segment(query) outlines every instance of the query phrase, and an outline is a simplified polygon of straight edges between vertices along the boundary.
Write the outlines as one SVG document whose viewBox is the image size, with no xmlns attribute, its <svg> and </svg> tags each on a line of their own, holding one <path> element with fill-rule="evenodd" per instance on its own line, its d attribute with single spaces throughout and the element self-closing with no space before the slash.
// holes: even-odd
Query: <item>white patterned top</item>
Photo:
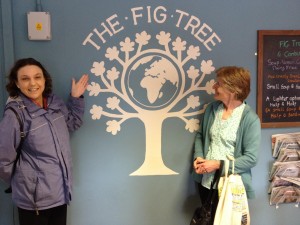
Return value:
<svg viewBox="0 0 300 225">
<path fill-rule="evenodd" d="M 225 120 L 221 119 L 224 111 L 224 107 L 223 104 L 220 104 L 216 113 L 216 117 L 210 131 L 211 144 L 210 144 L 208 152 L 205 158 L 208 160 L 225 160 L 227 155 L 234 155 L 234 151 L 236 143 L 236 134 L 239 126 L 243 111 L 245 107 L 245 102 L 233 110 L 232 114 Z M 203 186 L 209 189 L 213 180 L 214 173 L 204 173 L 202 180 L 202 186 Z"/>
</svg>

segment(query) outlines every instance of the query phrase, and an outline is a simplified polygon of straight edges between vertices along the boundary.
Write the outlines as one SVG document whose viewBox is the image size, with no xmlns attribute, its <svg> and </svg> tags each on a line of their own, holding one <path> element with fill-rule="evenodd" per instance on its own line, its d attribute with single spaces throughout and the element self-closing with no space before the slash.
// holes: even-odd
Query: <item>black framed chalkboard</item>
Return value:
<svg viewBox="0 0 300 225">
<path fill-rule="evenodd" d="M 262 128 L 281 127 L 291 127 L 300 126 L 300 30 L 258 30 L 258 70 L 257 111 L 261 121 Z"/>
</svg>

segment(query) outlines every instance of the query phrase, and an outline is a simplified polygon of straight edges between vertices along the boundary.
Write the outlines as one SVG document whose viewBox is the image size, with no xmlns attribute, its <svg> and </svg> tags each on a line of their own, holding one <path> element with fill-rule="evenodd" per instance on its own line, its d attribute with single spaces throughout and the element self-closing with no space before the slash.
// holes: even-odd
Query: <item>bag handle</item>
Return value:
<svg viewBox="0 0 300 225">
<path fill-rule="evenodd" d="M 218 184 L 220 178 L 222 173 L 222 169 L 224 162 L 223 164 L 223 160 L 220 160 L 220 167 L 217 171 L 216 169 L 213 180 L 211 183 L 210 190 L 207 198 L 205 203 L 203 204 L 208 205 L 206 204 L 211 205 L 213 205 L 213 203 L 217 196 L 217 192 L 214 191 L 214 187 L 217 183 Z"/>
<path fill-rule="evenodd" d="M 211 184 L 211 189 L 218 183 L 222 173 L 223 163 L 224 165 L 223 160 L 220 160 L 220 167 L 217 171 L 216 169 L 213 180 Z"/>
<path fill-rule="evenodd" d="M 235 162 L 235 158 L 231 155 L 227 155 L 227 159 L 232 162 L 232 174 L 234 174 Z"/>
<path fill-rule="evenodd" d="M 234 170 L 235 164 L 234 165 L 235 159 L 233 156 L 229 155 L 227 155 L 227 159 L 225 160 L 224 161 L 224 169 L 225 177 L 227 178 L 229 175 L 229 164 L 231 163 L 229 163 L 231 160 L 232 164 L 232 174 L 234 174 Z"/>
</svg>

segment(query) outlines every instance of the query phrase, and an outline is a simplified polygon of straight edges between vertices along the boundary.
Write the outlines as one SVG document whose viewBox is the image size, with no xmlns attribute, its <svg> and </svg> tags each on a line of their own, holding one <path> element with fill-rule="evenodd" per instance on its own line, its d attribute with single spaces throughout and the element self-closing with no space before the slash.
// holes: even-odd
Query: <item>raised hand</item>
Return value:
<svg viewBox="0 0 300 225">
<path fill-rule="evenodd" d="M 79 79 L 77 83 L 73 77 L 72 81 L 71 96 L 78 98 L 79 97 L 84 93 L 87 87 L 89 78 L 87 74 L 83 74 L 85 75 L 82 75 L 80 79 Z"/>
</svg>

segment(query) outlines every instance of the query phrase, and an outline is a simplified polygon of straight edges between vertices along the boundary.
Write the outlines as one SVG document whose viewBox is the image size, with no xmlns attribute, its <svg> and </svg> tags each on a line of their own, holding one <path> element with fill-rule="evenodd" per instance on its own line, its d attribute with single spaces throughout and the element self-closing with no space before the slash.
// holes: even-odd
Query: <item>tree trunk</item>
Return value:
<svg viewBox="0 0 300 225">
<path fill-rule="evenodd" d="M 162 138 L 161 133 L 163 120 L 165 119 L 161 111 L 150 111 L 148 115 L 144 115 L 141 119 L 144 123 L 145 127 L 146 145 L 145 159 L 141 167 L 134 172 L 129 175 L 132 176 L 137 176 L 158 175 L 173 175 L 178 173 L 168 168 L 164 163 L 162 157 L 161 142 Z"/>
</svg>

